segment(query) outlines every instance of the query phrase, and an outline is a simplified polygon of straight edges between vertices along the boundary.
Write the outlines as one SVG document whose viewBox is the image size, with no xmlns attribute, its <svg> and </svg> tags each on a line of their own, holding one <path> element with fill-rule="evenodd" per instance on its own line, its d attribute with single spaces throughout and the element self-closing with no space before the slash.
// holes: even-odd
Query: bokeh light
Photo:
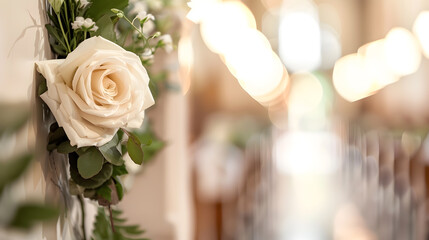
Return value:
<svg viewBox="0 0 429 240">
<path fill-rule="evenodd" d="M 316 69 L 320 66 L 321 60 L 321 43 L 320 39 L 321 37 L 319 23 L 316 17 L 309 13 L 304 11 L 293 11 L 285 13 L 285 14 L 280 21 L 279 32 L 279 52 L 281 57 L 287 68 L 293 72 L 300 71 L 311 71 Z"/>
<path fill-rule="evenodd" d="M 216 53 L 222 54 L 225 53 L 230 45 L 232 39 L 239 34 L 236 33 L 248 28 L 256 29 L 256 22 L 254 17 L 250 10 L 241 2 L 233 1 L 235 2 L 224 2 L 215 4 L 211 4 L 209 9 L 204 13 L 205 15 L 201 21 L 201 34 L 204 41 L 210 50 Z"/>
<path fill-rule="evenodd" d="M 289 109 L 290 114 L 299 115 L 309 112 L 317 107 L 320 103 L 322 99 L 323 95 L 323 89 L 321 84 L 319 80 L 313 75 L 309 73 L 292 74 L 291 77 L 292 81 L 291 89 L 288 101 Z"/>
<path fill-rule="evenodd" d="M 387 64 L 386 54 L 385 49 L 385 39 L 381 39 L 364 45 L 358 49 L 358 54 L 364 57 L 364 69 L 366 77 L 372 84 L 372 90 L 377 90 L 398 80 L 398 78 L 389 68 Z"/>
<path fill-rule="evenodd" d="M 235 77 L 236 77 L 240 84 L 250 95 L 255 97 L 262 96 L 274 90 L 279 85 L 283 75 L 283 66 L 280 60 L 274 52 L 272 51 L 268 41 L 263 34 L 256 30 L 248 29 L 239 33 L 241 42 L 233 45 L 234 47 L 229 50 L 224 56 L 225 62 L 228 68 Z"/>
<path fill-rule="evenodd" d="M 414 23 L 413 27 L 413 31 L 419 41 L 425 57 L 429 58 L 429 30 L 428 32 L 429 24 L 429 11 L 422 11 L 417 17 Z"/>
<path fill-rule="evenodd" d="M 419 68 L 421 60 L 421 55 L 419 46 L 417 41 L 411 32 L 406 29 L 402 28 L 394 28 L 390 30 L 386 37 L 385 48 L 385 52 L 388 65 L 392 72 L 400 76 L 408 75 L 414 73 Z"/>
<path fill-rule="evenodd" d="M 371 79 L 367 78 L 365 74 L 365 63 L 364 59 L 361 55 L 355 54 L 351 54 L 343 57 L 336 62 L 333 73 L 333 80 L 334 86 L 338 93 L 345 99 L 349 101 L 355 101 L 361 99 L 370 95 L 373 93 Z"/>
</svg>

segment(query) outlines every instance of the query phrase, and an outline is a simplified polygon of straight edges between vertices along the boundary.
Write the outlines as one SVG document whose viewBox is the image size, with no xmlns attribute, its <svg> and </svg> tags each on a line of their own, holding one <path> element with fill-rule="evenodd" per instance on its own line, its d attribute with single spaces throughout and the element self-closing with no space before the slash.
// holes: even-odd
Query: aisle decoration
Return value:
<svg viewBox="0 0 429 240">
<path fill-rule="evenodd" d="M 126 237 L 143 233 L 137 226 L 116 225 L 115 214 L 120 210 L 112 210 L 111 206 L 117 204 L 123 197 L 125 191 L 122 182 L 123 177 L 129 175 L 130 169 L 149 161 L 151 157 L 163 147 L 164 143 L 156 138 L 145 116 L 147 111 L 155 102 L 152 92 L 158 93 L 161 78 L 151 76 L 148 72 L 148 68 L 154 61 L 154 53 L 161 48 L 168 52 L 172 51 L 172 38 L 157 31 L 160 25 L 152 14 L 146 12 L 149 8 L 143 2 L 122 0 L 49 0 L 50 7 L 47 12 L 50 21 L 46 26 L 52 51 L 56 54 L 57 59 L 37 62 L 37 70 L 46 80 L 39 85 L 39 95 L 49 108 L 56 121 L 50 126 L 47 150 L 68 155 L 70 176 L 69 183 L 70 194 L 76 195 L 83 206 L 83 197 L 95 200 L 101 205 L 93 235 L 93 239 L 130 239 Z M 103 229 L 103 223 L 109 223 L 110 230 Z M 87 238 L 83 229 L 83 239 Z"/>
</svg>

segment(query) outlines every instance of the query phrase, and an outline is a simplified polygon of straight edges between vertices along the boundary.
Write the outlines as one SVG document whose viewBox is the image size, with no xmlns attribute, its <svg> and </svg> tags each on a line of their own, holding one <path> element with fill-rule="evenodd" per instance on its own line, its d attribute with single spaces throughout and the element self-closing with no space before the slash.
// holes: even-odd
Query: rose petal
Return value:
<svg viewBox="0 0 429 240">
<path fill-rule="evenodd" d="M 75 72 L 80 65 L 85 61 L 90 58 L 96 51 L 105 50 L 111 50 L 127 52 L 118 45 L 101 37 L 92 37 L 80 43 L 76 49 L 68 55 L 63 64 L 59 66 L 58 71 L 63 78 L 66 82 L 66 84 L 70 86 Z"/>
</svg>

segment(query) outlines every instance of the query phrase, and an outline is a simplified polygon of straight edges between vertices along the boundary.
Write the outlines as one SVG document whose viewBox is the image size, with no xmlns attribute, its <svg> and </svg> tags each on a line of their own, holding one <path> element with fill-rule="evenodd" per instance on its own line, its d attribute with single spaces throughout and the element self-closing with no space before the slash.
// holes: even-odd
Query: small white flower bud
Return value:
<svg viewBox="0 0 429 240">
<path fill-rule="evenodd" d="M 72 29 L 76 30 L 82 28 L 83 25 L 85 20 L 83 17 L 79 16 L 78 16 L 72 24 L 71 22 L 72 28 Z"/>
<path fill-rule="evenodd" d="M 84 20 L 83 27 L 88 29 L 90 28 L 95 24 L 91 18 L 87 18 Z"/>
<path fill-rule="evenodd" d="M 169 52 L 173 51 L 172 40 L 171 36 L 168 34 L 164 34 L 166 35 L 163 35 L 159 37 L 159 41 L 162 41 L 163 45 L 163 47 L 166 51 L 166 52 L 170 53 Z"/>
</svg>

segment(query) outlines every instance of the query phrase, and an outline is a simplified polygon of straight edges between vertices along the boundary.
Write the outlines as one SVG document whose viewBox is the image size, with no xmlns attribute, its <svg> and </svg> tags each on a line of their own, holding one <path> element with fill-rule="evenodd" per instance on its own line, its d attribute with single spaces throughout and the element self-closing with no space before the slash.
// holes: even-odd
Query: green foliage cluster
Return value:
<svg viewBox="0 0 429 240">
<path fill-rule="evenodd" d="M 126 153 L 134 163 L 140 165 L 149 162 L 157 152 L 164 148 L 164 142 L 158 139 L 148 127 L 135 132 L 124 129 L 120 129 L 111 141 L 100 147 L 91 146 L 78 148 L 71 145 L 63 128 L 59 127 L 57 123 L 53 123 L 50 127 L 47 150 L 68 155 L 70 168 L 70 193 L 76 195 L 81 199 L 81 196 L 95 200 L 101 205 L 109 209 L 123 198 L 124 192 L 120 176 L 128 174 L 124 158 Z M 128 0 L 90 0 L 88 6 L 83 6 L 79 0 L 49 0 L 51 7 L 47 12 L 50 22 L 45 25 L 50 37 L 49 40 L 52 51 L 57 54 L 57 58 L 66 58 L 81 42 L 90 37 L 101 36 L 136 54 L 140 59 L 143 65 L 147 67 L 151 65 L 151 60 L 157 49 L 167 46 L 161 37 L 159 32 L 143 33 L 143 27 L 154 16 L 148 15 L 142 19 L 135 17 L 132 20 L 126 16 L 130 13 L 127 8 L 129 4 Z M 93 235 L 93 239 L 135 239 L 127 237 L 141 233 L 137 226 L 127 226 L 118 224 L 124 220 L 120 218 L 117 210 L 113 211 L 113 221 L 108 219 L 104 208 L 100 208 Z M 155 98 L 158 94 L 159 90 L 165 82 L 167 75 L 163 72 L 156 75 L 149 74 L 151 78 L 149 85 Z M 91 19 L 97 28 L 92 31 L 88 28 L 74 29 L 72 25 L 78 16 Z M 46 82 L 42 82 L 39 86 L 38 92 L 42 95 L 47 89 Z M 113 231 L 115 226 L 118 231 Z"/>
<path fill-rule="evenodd" d="M 143 238 L 139 237 L 146 231 L 140 229 L 139 225 L 126 225 L 126 219 L 121 216 L 122 212 L 119 210 L 111 209 L 111 219 L 114 221 L 110 222 L 110 217 L 106 214 L 106 209 L 99 207 L 98 212 L 94 225 L 94 229 L 92 237 L 92 240 L 148 240 L 147 238 Z M 105 227 L 110 225 L 111 223 L 114 227 Z"/>
</svg>

